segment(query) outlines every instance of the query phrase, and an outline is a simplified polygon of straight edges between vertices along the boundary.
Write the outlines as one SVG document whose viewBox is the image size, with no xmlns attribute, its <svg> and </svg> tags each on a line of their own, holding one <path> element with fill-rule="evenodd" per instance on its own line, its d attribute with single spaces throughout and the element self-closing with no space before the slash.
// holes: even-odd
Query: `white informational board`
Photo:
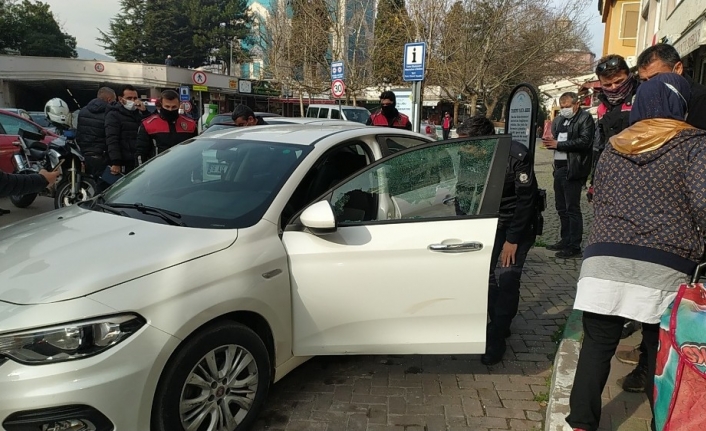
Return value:
<svg viewBox="0 0 706 431">
<path fill-rule="evenodd" d="M 411 97 L 412 93 L 411 90 L 392 90 L 396 97 L 396 107 L 400 113 L 407 115 L 411 120 L 413 116 L 412 103 Z"/>
</svg>

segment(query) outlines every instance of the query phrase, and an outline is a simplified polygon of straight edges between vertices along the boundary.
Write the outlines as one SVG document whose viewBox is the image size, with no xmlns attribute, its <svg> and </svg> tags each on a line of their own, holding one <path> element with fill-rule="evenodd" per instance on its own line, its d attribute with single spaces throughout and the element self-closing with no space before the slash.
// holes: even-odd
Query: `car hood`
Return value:
<svg viewBox="0 0 706 431">
<path fill-rule="evenodd" d="M 237 230 L 221 230 L 188 228 L 159 224 L 85 209 L 73 206 L 28 219 L 0 229 L 0 300 L 16 304 L 32 304 L 56 302 L 80 297 L 226 248 L 237 239 Z"/>
</svg>

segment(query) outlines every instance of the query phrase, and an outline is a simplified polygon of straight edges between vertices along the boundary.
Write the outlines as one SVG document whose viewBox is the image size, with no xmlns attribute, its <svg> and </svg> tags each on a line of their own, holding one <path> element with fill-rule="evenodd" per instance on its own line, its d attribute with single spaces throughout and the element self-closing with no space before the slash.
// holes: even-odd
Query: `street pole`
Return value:
<svg viewBox="0 0 706 431">
<path fill-rule="evenodd" d="M 233 57 L 233 41 L 231 38 L 230 43 L 230 61 L 228 71 L 229 69 L 229 76 L 232 76 Z"/>
</svg>

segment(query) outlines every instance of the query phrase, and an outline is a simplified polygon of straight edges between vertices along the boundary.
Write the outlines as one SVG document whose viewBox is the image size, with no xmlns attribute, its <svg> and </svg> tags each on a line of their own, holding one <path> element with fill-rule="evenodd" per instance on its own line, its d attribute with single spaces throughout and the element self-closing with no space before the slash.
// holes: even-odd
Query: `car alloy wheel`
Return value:
<svg viewBox="0 0 706 431">
<path fill-rule="evenodd" d="M 181 393 L 180 406 L 180 414 L 182 425 L 186 431 L 205 429 L 210 431 L 233 430 L 247 415 L 252 408 L 258 385 L 258 367 L 251 353 L 241 346 L 231 344 L 217 348 L 206 354 L 192 370 L 187 379 Z M 203 428 L 204 423 L 207 427 Z"/>
<path fill-rule="evenodd" d="M 257 418 L 260 409 L 267 395 L 271 381 L 271 365 L 269 353 L 264 343 L 254 331 L 239 323 L 224 321 L 208 325 L 189 336 L 172 356 L 163 371 L 155 395 L 152 410 L 152 431 L 243 431 L 248 429 Z"/>
</svg>

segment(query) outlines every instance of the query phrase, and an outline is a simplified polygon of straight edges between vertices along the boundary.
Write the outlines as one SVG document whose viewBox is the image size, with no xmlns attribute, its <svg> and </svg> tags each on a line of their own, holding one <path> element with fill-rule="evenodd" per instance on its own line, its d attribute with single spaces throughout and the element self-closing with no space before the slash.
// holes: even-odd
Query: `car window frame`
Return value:
<svg viewBox="0 0 706 431">
<path fill-rule="evenodd" d="M 419 145 L 423 145 L 429 143 L 439 142 L 441 141 L 436 141 L 428 137 L 417 136 L 413 136 L 400 134 L 388 133 L 383 134 L 376 135 L 376 139 L 383 155 L 383 157 L 387 157 L 407 150 L 413 148 L 417 148 Z M 387 138 L 396 138 L 394 137 L 416 140 L 421 143 L 412 147 L 406 148 L 404 150 L 396 152 L 390 152 L 387 142 Z"/>
<path fill-rule="evenodd" d="M 293 190 L 279 214 L 279 221 L 278 226 L 282 227 L 282 214 L 300 185 L 302 184 L 305 179 L 314 169 L 318 169 L 325 161 L 329 157 L 334 153 L 345 147 L 349 147 L 357 145 L 363 148 L 366 156 L 370 162 L 363 169 L 368 168 L 376 162 L 373 150 L 368 142 L 360 138 L 353 138 L 335 145 L 325 151 L 317 158 L 303 175 Z M 335 184 L 329 190 L 314 198 L 311 202 L 304 204 L 303 207 L 293 214 L 288 225 L 291 224 L 291 221 L 297 220 L 302 211 L 312 204 L 321 200 L 329 194 L 338 186 L 357 174 L 361 170 Z"/>
<path fill-rule="evenodd" d="M 445 145 L 457 142 L 476 141 L 491 139 L 499 139 L 490 164 L 490 168 L 483 198 L 478 214 L 460 215 L 452 218 L 444 217 L 433 217 L 418 219 L 377 220 L 358 223 L 349 226 L 357 226 L 361 227 L 373 225 L 382 225 L 404 223 L 416 223 L 473 219 L 498 218 L 499 209 L 506 172 L 507 160 L 512 139 L 511 135 L 502 135 L 456 138 L 443 141 L 433 141 L 403 150 L 393 154 L 383 157 L 351 175 L 332 187 L 320 197 L 316 199 L 293 216 L 290 223 L 285 227 L 284 231 L 301 231 L 305 229 L 300 219 L 301 214 L 310 206 L 323 200 L 330 201 L 336 188 L 349 181 L 366 171 L 374 169 L 379 165 L 386 162 L 392 158 L 402 156 L 408 153 L 439 145 Z M 495 212 L 490 212 L 487 208 L 496 208 Z"/>
</svg>

